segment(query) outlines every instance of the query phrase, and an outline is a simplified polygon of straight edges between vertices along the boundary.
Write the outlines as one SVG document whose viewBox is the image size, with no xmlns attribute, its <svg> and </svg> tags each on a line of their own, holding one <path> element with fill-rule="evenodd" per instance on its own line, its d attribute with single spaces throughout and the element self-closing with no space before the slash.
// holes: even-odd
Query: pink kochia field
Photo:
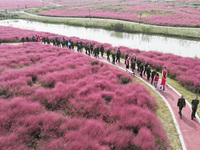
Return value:
<svg viewBox="0 0 200 150">
<path fill-rule="evenodd" d="M 113 149 L 145 149 L 149 150 L 156 149 L 167 149 L 168 145 L 165 134 L 160 123 L 155 114 L 156 107 L 154 99 L 150 95 L 146 88 L 138 83 L 133 81 L 131 76 L 109 65 L 102 63 L 83 54 L 76 53 L 65 48 L 54 47 L 50 45 L 44 45 L 40 43 L 26 43 L 21 45 L 0 45 L 0 145 L 0 149 L 4 150 L 11 149 L 66 149 L 70 150 L 79 149 L 83 150 L 94 149 L 108 150 Z"/>
<path fill-rule="evenodd" d="M 200 94 L 200 60 L 198 59 L 191 58 L 178 56 L 171 54 L 166 54 L 158 52 L 148 51 L 150 52 L 141 51 L 137 49 L 132 49 L 125 47 L 119 47 L 122 53 L 122 55 L 126 55 L 128 52 L 130 56 L 131 55 L 135 53 L 138 59 L 141 59 L 143 62 L 148 61 L 151 66 L 161 72 L 162 68 L 162 67 L 166 66 L 170 77 L 178 81 L 181 85 L 185 87 L 192 92 Z M 17 41 L 21 41 L 20 40 L 23 35 L 24 37 L 29 36 L 30 40 L 33 35 L 49 36 L 51 40 L 57 36 L 58 36 L 62 39 L 63 36 L 61 36 L 49 33 L 32 31 L 28 30 L 25 30 L 9 27 L 0 26 L 0 40 L 1 38 L 3 42 Z M 118 47 L 113 47 L 109 44 L 105 43 L 100 43 L 93 41 L 82 39 L 75 37 L 64 37 L 68 40 L 71 38 L 74 42 L 74 43 L 82 41 L 82 42 L 87 43 L 87 44 L 91 42 L 95 45 L 94 47 L 102 45 L 104 46 L 105 50 L 110 49 L 113 51 L 118 49 Z"/>
<path fill-rule="evenodd" d="M 6 9 L 10 10 L 17 9 L 27 8 L 34 7 L 40 7 L 47 6 L 48 4 L 40 2 L 41 1 L 35 0 L 0 0 L 0 10 L 4 10 Z"/>
<path fill-rule="evenodd" d="M 169 1 L 157 1 L 135 0 L 112 1 L 104 0 L 76 0 L 72 1 L 66 0 L 56 1 L 56 2 L 66 4 L 66 8 L 50 10 L 50 11 L 38 13 L 41 15 L 56 16 L 89 17 L 108 18 L 126 20 L 146 23 L 149 24 L 163 25 L 176 26 L 181 26 L 200 27 L 200 13 L 199 2 L 198 0 L 190 1 L 183 0 L 177 1 L 179 0 Z"/>
</svg>

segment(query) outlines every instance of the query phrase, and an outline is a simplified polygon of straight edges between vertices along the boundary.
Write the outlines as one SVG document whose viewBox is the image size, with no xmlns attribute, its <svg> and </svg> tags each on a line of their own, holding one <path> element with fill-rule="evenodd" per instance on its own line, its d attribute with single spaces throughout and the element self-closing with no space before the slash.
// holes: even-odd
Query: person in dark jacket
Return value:
<svg viewBox="0 0 200 150">
<path fill-rule="evenodd" d="M 89 43 L 89 47 L 91 55 L 93 52 L 93 44 L 91 43 Z"/>
<path fill-rule="evenodd" d="M 25 41 L 25 38 L 23 37 L 22 36 L 21 40 L 24 44 Z"/>
<path fill-rule="evenodd" d="M 147 61 L 144 65 L 144 76 L 147 71 L 147 67 L 149 66 L 149 63 Z"/>
<path fill-rule="evenodd" d="M 36 41 L 35 36 L 32 36 L 32 42 L 35 42 Z"/>
<path fill-rule="evenodd" d="M 27 43 L 28 42 L 30 41 L 30 40 L 28 36 L 26 38 Z"/>
<path fill-rule="evenodd" d="M 179 114 L 181 119 L 182 117 L 182 113 L 181 112 L 184 106 L 185 107 L 186 106 L 185 99 L 182 94 L 181 98 L 178 99 L 177 105 L 179 108 Z"/>
<path fill-rule="evenodd" d="M 197 95 L 196 98 L 193 100 L 192 101 L 191 105 L 192 103 L 192 111 L 191 118 L 193 121 L 193 118 L 197 118 L 195 116 L 199 102 L 198 97 Z"/>
<path fill-rule="evenodd" d="M 63 36 L 62 43 L 62 47 L 65 47 L 66 43 L 66 41 L 64 37 Z"/>
<path fill-rule="evenodd" d="M 116 56 L 117 57 L 116 62 L 118 61 L 120 64 L 120 60 L 121 54 L 120 48 L 118 48 Z"/>
<path fill-rule="evenodd" d="M 46 37 L 47 41 L 47 44 L 50 44 L 50 40 L 48 36 Z"/>
<path fill-rule="evenodd" d="M 75 50 L 74 49 L 74 43 L 71 39 L 71 46 L 70 44 L 71 49 Z"/>
<path fill-rule="evenodd" d="M 104 53 L 104 48 L 102 44 L 100 49 L 101 55 L 102 58 Z"/>
<path fill-rule="evenodd" d="M 94 48 L 93 54 L 94 52 L 94 57 L 98 58 L 97 57 L 97 48 Z"/>
<path fill-rule="evenodd" d="M 142 62 L 139 60 L 137 60 L 137 67 L 138 73 L 140 70 L 140 66 Z"/>
<path fill-rule="evenodd" d="M 157 73 L 155 69 L 151 74 L 151 84 L 153 84 L 154 77 Z"/>
<path fill-rule="evenodd" d="M 143 69 L 144 71 L 143 63 L 141 63 L 140 68 L 140 75 L 142 78 Z"/>
<path fill-rule="evenodd" d="M 111 63 L 115 64 L 115 56 L 116 58 L 115 50 L 112 54 L 112 55 L 113 62 Z"/>
<path fill-rule="evenodd" d="M 54 38 L 53 41 L 53 46 L 56 46 L 56 42 Z"/>
<path fill-rule="evenodd" d="M 95 49 L 97 50 L 96 53 L 96 54 L 99 59 L 99 53 L 100 49 L 99 46 Z"/>
<path fill-rule="evenodd" d="M 151 73 L 151 69 L 149 65 L 147 68 L 147 79 L 149 82 L 149 80 Z"/>
<path fill-rule="evenodd" d="M 109 58 L 110 54 L 110 49 L 108 49 L 107 52 L 107 60 L 110 61 L 110 56 Z"/>
<path fill-rule="evenodd" d="M 46 44 L 46 39 L 44 35 L 42 38 L 43 43 Z"/>
<path fill-rule="evenodd" d="M 133 73 L 135 69 L 136 58 L 135 53 L 131 58 L 131 66 Z"/>
<path fill-rule="evenodd" d="M 86 43 L 85 46 L 85 54 L 89 54 L 89 47 Z"/>
<path fill-rule="evenodd" d="M 81 52 L 81 45 L 78 41 L 76 45 L 77 45 L 77 51 L 80 52 Z"/>
</svg>

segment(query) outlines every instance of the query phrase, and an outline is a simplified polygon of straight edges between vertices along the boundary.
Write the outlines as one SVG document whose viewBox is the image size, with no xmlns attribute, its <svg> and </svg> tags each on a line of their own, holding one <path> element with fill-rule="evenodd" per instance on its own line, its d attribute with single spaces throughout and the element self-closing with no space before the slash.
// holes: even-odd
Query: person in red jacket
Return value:
<svg viewBox="0 0 200 150">
<path fill-rule="evenodd" d="M 165 66 L 164 69 L 162 71 L 162 76 L 165 76 L 167 78 L 167 71 Z M 167 84 L 167 80 L 166 81 L 166 86 Z"/>
<path fill-rule="evenodd" d="M 36 40 L 38 41 L 36 42 L 40 42 L 40 37 L 36 35 L 37 36 Z"/>
<path fill-rule="evenodd" d="M 163 86 L 163 92 L 165 92 L 165 88 L 166 80 L 166 76 L 164 74 L 161 80 L 161 83 L 160 90 L 161 90 Z"/>
<path fill-rule="evenodd" d="M 167 71 L 165 66 L 164 69 L 162 71 L 162 76 L 168 77 L 167 76 Z"/>
<path fill-rule="evenodd" d="M 157 89 L 157 85 L 159 80 L 159 74 L 157 73 L 154 77 L 154 81 L 155 89 Z"/>
<path fill-rule="evenodd" d="M 127 69 L 126 72 L 129 68 L 129 58 L 128 56 L 125 62 L 126 68 Z"/>
</svg>

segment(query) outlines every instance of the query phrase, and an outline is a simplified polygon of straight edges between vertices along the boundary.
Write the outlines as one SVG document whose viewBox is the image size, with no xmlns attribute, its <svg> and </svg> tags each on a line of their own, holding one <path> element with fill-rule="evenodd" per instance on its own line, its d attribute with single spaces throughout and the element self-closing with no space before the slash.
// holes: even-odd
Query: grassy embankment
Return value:
<svg viewBox="0 0 200 150">
<path fill-rule="evenodd" d="M 153 35 L 161 35 L 174 37 L 179 38 L 183 38 L 196 40 L 200 40 L 200 29 L 198 28 L 180 28 L 168 27 L 160 26 L 148 25 L 130 22 L 126 21 L 115 20 L 109 19 L 111 20 L 91 18 L 93 19 L 87 18 L 80 18 L 52 17 L 47 17 L 33 16 L 25 14 L 18 14 L 13 17 L 12 16 L 9 18 L 19 19 L 23 19 L 37 21 L 45 23 L 60 24 L 64 24 L 72 26 L 78 26 L 90 28 L 102 28 L 108 30 L 113 30 L 122 32 L 135 33 L 141 33 Z"/>
</svg>

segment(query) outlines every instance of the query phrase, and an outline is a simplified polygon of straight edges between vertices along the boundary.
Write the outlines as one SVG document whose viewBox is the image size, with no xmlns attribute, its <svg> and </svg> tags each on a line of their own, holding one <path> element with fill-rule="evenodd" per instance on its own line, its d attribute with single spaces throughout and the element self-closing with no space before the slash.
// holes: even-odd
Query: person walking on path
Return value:
<svg viewBox="0 0 200 150">
<path fill-rule="evenodd" d="M 165 66 L 164 69 L 162 71 L 162 76 L 168 77 L 167 76 L 167 71 Z"/>
<path fill-rule="evenodd" d="M 185 107 L 186 106 L 185 99 L 183 96 L 183 95 L 180 96 L 182 97 L 178 99 L 177 105 L 179 108 L 179 112 L 178 112 L 180 116 L 181 119 L 182 117 L 182 112 L 181 112 L 184 106 Z"/>
<path fill-rule="evenodd" d="M 155 89 L 157 89 L 157 85 L 159 80 L 159 74 L 157 72 L 156 75 L 154 77 L 154 83 Z"/>
<path fill-rule="evenodd" d="M 139 60 L 137 60 L 137 69 L 138 73 L 140 70 L 140 66 L 142 62 Z"/>
<path fill-rule="evenodd" d="M 97 48 L 94 48 L 94 57 L 97 58 Z"/>
<path fill-rule="evenodd" d="M 109 58 L 110 54 L 110 49 L 108 49 L 107 52 L 107 60 L 110 61 L 110 56 Z"/>
<path fill-rule="evenodd" d="M 143 72 L 144 68 L 143 63 L 141 63 L 140 66 L 140 76 L 142 77 Z"/>
<path fill-rule="evenodd" d="M 199 103 L 198 96 L 195 96 L 197 97 L 193 100 L 192 101 L 192 111 L 191 118 L 193 121 L 193 118 L 197 118 L 195 116 L 197 109 L 197 107 Z"/>
<path fill-rule="evenodd" d="M 135 67 L 136 58 L 135 53 L 131 58 L 131 68 L 133 73 L 134 73 Z"/>
<path fill-rule="evenodd" d="M 125 63 L 126 65 L 126 60 L 129 56 L 128 52 L 125 56 Z"/>
<path fill-rule="evenodd" d="M 162 71 L 162 76 L 165 76 L 167 78 L 167 71 L 165 66 L 164 69 Z M 167 84 L 167 80 L 166 81 L 166 86 Z"/>
<path fill-rule="evenodd" d="M 100 49 L 101 55 L 102 58 L 104 54 L 104 48 L 102 44 Z"/>
<path fill-rule="evenodd" d="M 151 84 L 153 84 L 154 78 L 157 73 L 155 69 L 151 74 Z"/>
<path fill-rule="evenodd" d="M 148 69 L 149 63 L 147 61 L 144 65 L 144 76 L 147 71 L 147 67 Z"/>
<path fill-rule="evenodd" d="M 126 68 L 126 72 L 129 68 L 129 57 L 128 57 L 125 62 Z"/>
<path fill-rule="evenodd" d="M 50 44 L 50 40 L 48 36 L 46 37 L 47 41 L 47 44 Z"/>
<path fill-rule="evenodd" d="M 115 64 L 115 56 L 116 58 L 115 49 L 114 52 L 112 54 L 112 58 L 113 62 L 111 63 Z"/>
<path fill-rule="evenodd" d="M 165 92 L 165 89 L 166 79 L 165 75 L 164 75 L 161 80 L 161 84 L 160 89 L 161 91 L 163 86 L 163 92 Z"/>
<path fill-rule="evenodd" d="M 21 39 L 22 43 L 26 42 L 25 41 L 25 38 L 23 36 Z"/>
<path fill-rule="evenodd" d="M 116 56 L 117 57 L 116 62 L 118 61 L 120 64 L 120 60 L 121 54 L 120 48 L 118 48 Z"/>
<path fill-rule="evenodd" d="M 147 79 L 149 82 L 149 80 L 151 73 L 151 69 L 149 65 L 147 68 Z"/>
</svg>

